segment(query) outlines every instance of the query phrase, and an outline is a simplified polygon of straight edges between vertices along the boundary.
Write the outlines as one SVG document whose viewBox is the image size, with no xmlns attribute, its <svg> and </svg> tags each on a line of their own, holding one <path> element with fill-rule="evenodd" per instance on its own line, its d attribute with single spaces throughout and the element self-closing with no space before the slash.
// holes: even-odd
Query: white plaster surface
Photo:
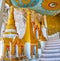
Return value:
<svg viewBox="0 0 60 61">
<path fill-rule="evenodd" d="M 45 47 L 46 42 L 42 41 L 40 41 L 41 45 L 41 46 L 42 51 Z"/>
<path fill-rule="evenodd" d="M 42 30 L 42 32 L 45 38 L 46 36 L 46 39 L 48 35 L 47 34 L 47 30 L 43 25 Z"/>
<path fill-rule="evenodd" d="M 25 50 L 26 56 L 30 59 L 31 58 L 30 51 L 30 43 L 26 43 L 25 46 Z"/>
<path fill-rule="evenodd" d="M 15 34 L 3 34 L 3 37 L 13 38 L 19 35 Z"/>
<path fill-rule="evenodd" d="M 42 53 L 42 50 L 40 49 L 38 49 L 38 57 L 41 57 Z"/>
</svg>

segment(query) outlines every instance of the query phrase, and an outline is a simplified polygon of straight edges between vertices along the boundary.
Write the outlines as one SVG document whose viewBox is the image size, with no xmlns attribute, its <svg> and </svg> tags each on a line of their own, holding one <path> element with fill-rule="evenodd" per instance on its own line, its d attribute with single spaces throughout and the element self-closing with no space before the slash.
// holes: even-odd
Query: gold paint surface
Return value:
<svg viewBox="0 0 60 61">
<path fill-rule="evenodd" d="M 47 23 L 48 29 L 48 34 L 50 35 L 60 31 L 60 14 L 59 14 L 55 16 L 46 16 Z"/>
</svg>

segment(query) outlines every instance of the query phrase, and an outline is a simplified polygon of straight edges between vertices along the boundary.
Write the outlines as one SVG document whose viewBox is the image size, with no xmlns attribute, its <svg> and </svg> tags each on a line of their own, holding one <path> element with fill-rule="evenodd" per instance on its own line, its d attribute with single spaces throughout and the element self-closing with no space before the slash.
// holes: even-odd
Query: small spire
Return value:
<svg viewBox="0 0 60 61">
<path fill-rule="evenodd" d="M 6 29 L 3 35 L 3 37 L 13 38 L 17 36 L 18 36 L 17 30 L 16 29 L 14 17 L 14 8 L 15 7 L 11 6 L 10 11 L 9 18 L 8 16 L 8 21 L 6 27 Z"/>
<path fill-rule="evenodd" d="M 10 14 L 9 15 L 7 24 L 6 29 L 12 29 L 10 28 L 15 29 L 16 29 L 15 25 L 14 14 L 14 7 L 12 5 L 10 9 Z"/>
<path fill-rule="evenodd" d="M 33 32 L 31 20 L 31 10 L 29 9 L 27 9 L 27 13 L 26 24 L 26 31 L 24 36 L 22 40 L 26 41 L 24 42 L 34 43 L 38 43 L 38 41 L 36 37 Z"/>
</svg>

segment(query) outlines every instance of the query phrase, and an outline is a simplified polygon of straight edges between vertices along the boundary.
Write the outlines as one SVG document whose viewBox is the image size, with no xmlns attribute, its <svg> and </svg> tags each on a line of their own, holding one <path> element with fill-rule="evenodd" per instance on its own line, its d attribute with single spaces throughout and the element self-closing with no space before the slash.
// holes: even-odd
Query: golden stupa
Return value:
<svg viewBox="0 0 60 61">
<path fill-rule="evenodd" d="M 15 22 L 14 17 L 14 8 L 15 7 L 11 6 L 10 11 L 9 18 L 8 16 L 8 21 L 6 27 L 6 29 L 3 36 L 4 44 L 4 58 L 8 57 L 6 58 L 8 58 L 12 56 L 15 56 L 16 52 L 15 54 L 16 44 L 18 47 L 18 57 L 21 53 L 21 48 L 20 50 L 21 44 L 21 39 L 20 39 L 16 30 Z"/>
</svg>

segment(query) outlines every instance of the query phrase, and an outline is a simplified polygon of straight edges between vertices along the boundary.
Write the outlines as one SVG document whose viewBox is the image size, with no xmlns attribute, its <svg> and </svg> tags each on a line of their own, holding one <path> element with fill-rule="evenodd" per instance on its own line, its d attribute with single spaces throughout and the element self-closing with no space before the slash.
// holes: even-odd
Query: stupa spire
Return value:
<svg viewBox="0 0 60 61">
<path fill-rule="evenodd" d="M 6 29 L 16 29 L 15 25 L 14 14 L 14 7 L 12 5 L 10 9 L 10 14 L 9 15 L 7 24 Z"/>
<path fill-rule="evenodd" d="M 18 35 L 16 29 L 14 17 L 14 8 L 15 7 L 11 6 L 10 11 L 9 18 L 8 16 L 8 21 L 6 27 L 6 29 L 3 35 L 3 37 L 8 37 L 11 38 L 9 37 L 13 38 Z"/>
<path fill-rule="evenodd" d="M 28 42 L 33 43 L 38 42 L 38 41 L 36 37 L 33 32 L 31 20 L 31 10 L 27 9 L 27 13 L 26 24 L 26 30 L 23 40 L 24 38 L 25 42 Z"/>
</svg>

